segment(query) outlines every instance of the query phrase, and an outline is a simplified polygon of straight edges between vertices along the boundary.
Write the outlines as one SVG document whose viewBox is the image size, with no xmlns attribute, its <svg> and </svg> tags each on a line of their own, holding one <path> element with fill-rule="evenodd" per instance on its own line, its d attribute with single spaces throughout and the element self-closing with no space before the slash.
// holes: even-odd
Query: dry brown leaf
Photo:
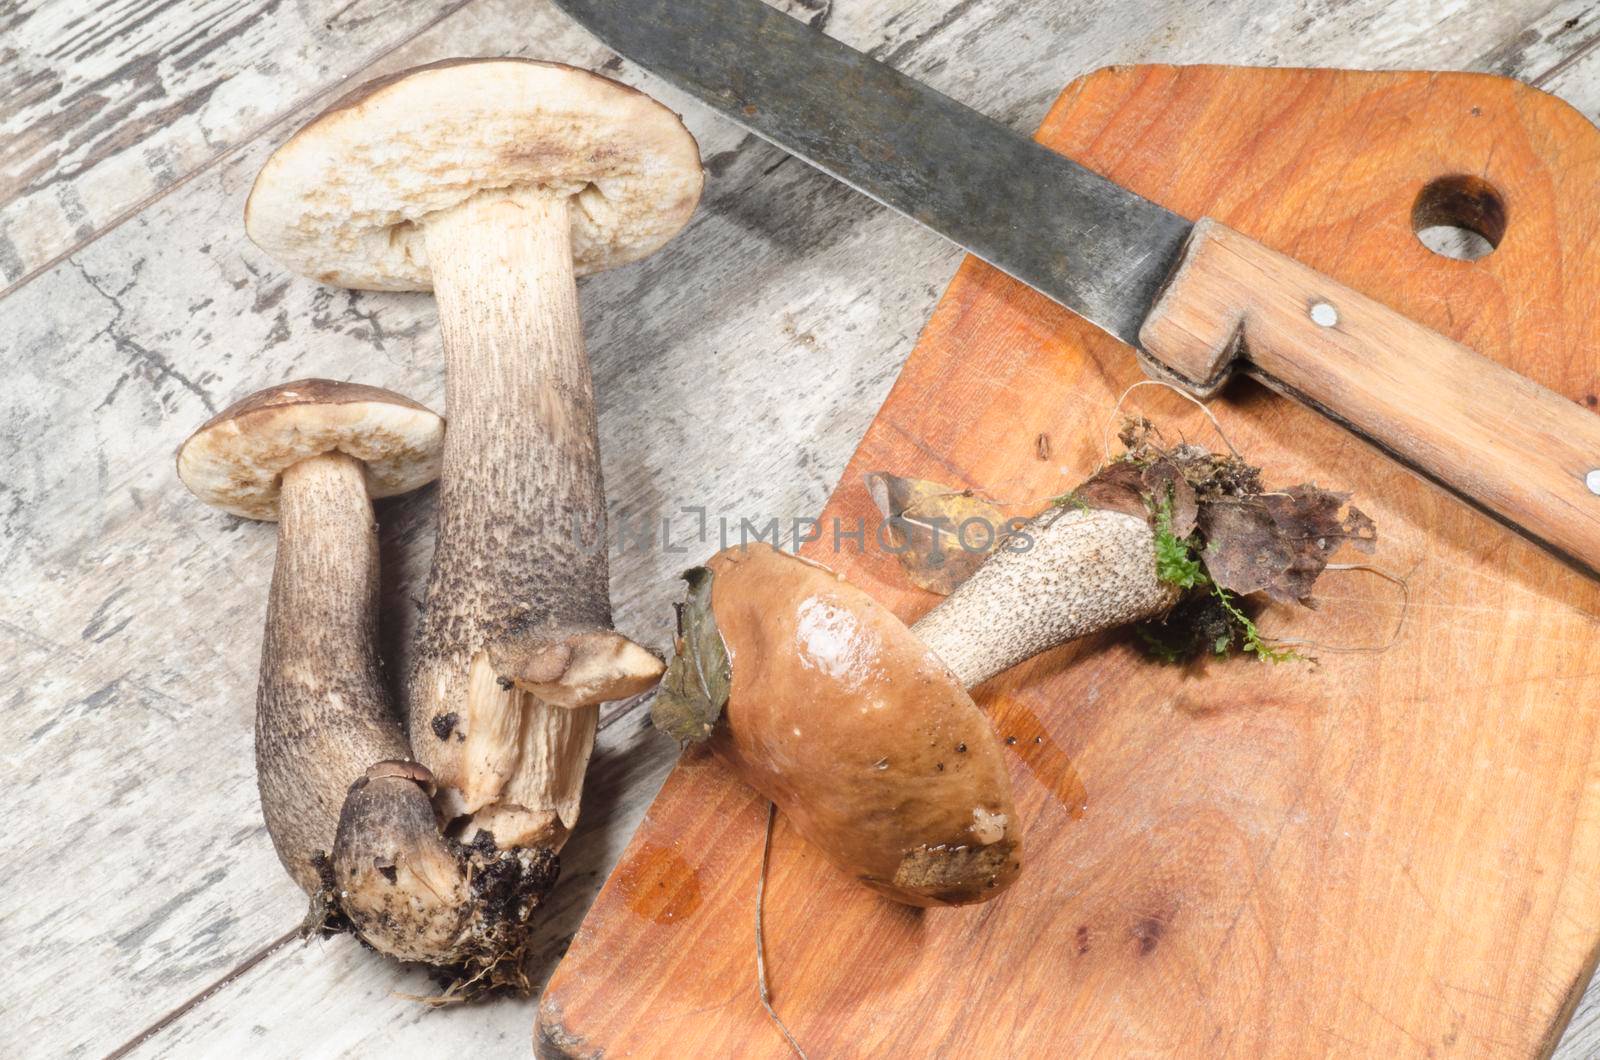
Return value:
<svg viewBox="0 0 1600 1060">
<path fill-rule="evenodd" d="M 972 574 L 994 548 L 1005 531 L 1005 519 L 997 507 L 969 490 L 927 480 L 905 478 L 886 472 L 871 472 L 864 476 L 867 488 L 886 523 L 887 546 L 895 551 L 910 580 L 920 588 L 946 596 Z"/>
</svg>

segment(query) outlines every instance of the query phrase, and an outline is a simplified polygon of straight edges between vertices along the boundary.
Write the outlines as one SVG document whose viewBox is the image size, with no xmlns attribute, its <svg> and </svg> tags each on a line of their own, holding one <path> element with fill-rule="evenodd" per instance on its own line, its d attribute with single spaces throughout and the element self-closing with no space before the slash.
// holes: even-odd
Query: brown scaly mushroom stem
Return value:
<svg viewBox="0 0 1600 1060">
<path fill-rule="evenodd" d="M 278 548 L 268 604 L 257 697 L 256 764 L 262 805 L 270 836 L 287 871 L 312 899 L 317 922 L 340 913 L 374 948 L 404 960 L 492 967 L 517 948 L 522 925 L 554 880 L 553 855 L 466 848 L 443 836 L 431 802 L 433 777 L 413 761 L 384 687 L 377 646 L 378 546 L 371 498 L 405 493 L 437 477 L 443 441 L 443 421 L 430 410 L 380 388 L 312 379 L 272 387 L 229 407 L 194 433 L 177 453 L 180 478 L 202 499 L 235 515 L 278 522 Z"/>
<path fill-rule="evenodd" d="M 349 787 L 373 762 L 411 757 L 385 692 L 377 653 L 378 557 L 373 513 L 360 460 L 334 450 L 298 462 L 282 471 L 277 554 L 269 596 L 257 694 L 256 763 L 264 816 L 281 860 L 303 890 L 314 894 L 321 886 L 319 861 L 332 853 L 335 827 Z"/>
<path fill-rule="evenodd" d="M 969 689 L 1041 652 L 1092 633 L 1154 617 L 1167 611 L 1177 602 L 1181 590 L 1157 577 L 1154 533 L 1147 519 L 1118 511 L 1054 508 L 1027 526 L 1032 546 L 1026 551 L 999 550 L 980 566 L 965 582 L 910 629 L 955 675 Z"/>
<path fill-rule="evenodd" d="M 660 659 L 611 630 L 604 503 L 593 393 L 577 308 L 567 196 L 485 192 L 427 220 L 425 237 L 446 355 L 447 405 L 453 417 L 441 487 L 438 539 L 413 671 L 411 715 L 425 761 L 437 761 L 447 786 L 440 805 L 451 816 L 471 815 L 503 845 L 543 844 L 558 850 L 576 819 L 600 703 L 642 692 L 662 673 Z M 427 731 L 453 713 L 453 732 L 430 746 Z"/>
<path fill-rule="evenodd" d="M 559 850 L 574 824 L 601 703 L 647 690 L 662 673 L 661 660 L 611 629 L 604 509 L 594 399 L 578 313 L 574 276 L 643 258 L 675 234 L 693 212 L 702 182 L 697 145 L 677 117 L 647 96 L 602 77 L 558 64 L 518 60 L 465 60 L 423 67 L 362 87 L 305 127 L 269 159 L 253 189 L 245 218 L 252 239 L 288 265 L 325 282 L 366 289 L 435 291 L 446 355 L 448 434 L 439 504 L 439 535 L 409 690 L 413 748 L 438 782 L 437 804 L 469 841 L 483 830 L 501 847 L 536 845 Z"/>
</svg>

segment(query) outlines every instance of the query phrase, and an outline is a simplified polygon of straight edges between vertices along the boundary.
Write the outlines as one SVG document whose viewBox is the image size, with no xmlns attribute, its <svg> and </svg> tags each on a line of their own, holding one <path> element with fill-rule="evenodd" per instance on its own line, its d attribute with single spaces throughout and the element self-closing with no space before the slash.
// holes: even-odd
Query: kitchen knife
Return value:
<svg viewBox="0 0 1600 1060">
<path fill-rule="evenodd" d="M 1213 219 L 1184 219 L 757 0 L 555 0 L 558 5 L 611 47 L 810 164 L 929 227 L 1135 348 L 1147 372 L 1202 397 L 1213 395 L 1237 369 L 1316 409 L 1592 574 L 1600 570 L 1600 416 Z"/>
</svg>

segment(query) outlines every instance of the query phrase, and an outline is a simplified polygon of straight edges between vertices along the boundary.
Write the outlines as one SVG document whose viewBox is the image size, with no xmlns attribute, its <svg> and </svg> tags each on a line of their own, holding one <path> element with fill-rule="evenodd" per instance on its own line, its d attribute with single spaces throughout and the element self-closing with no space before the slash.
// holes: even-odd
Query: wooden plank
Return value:
<svg viewBox="0 0 1600 1060">
<path fill-rule="evenodd" d="M 0 922 L 30 947 L 5 984 L 15 1017 L 0 1028 L 8 1052 L 43 1055 L 98 1052 L 136 1036 L 218 982 L 227 984 L 151 1040 L 150 1051 L 197 1052 L 235 1041 L 278 1056 L 322 1052 L 336 999 L 361 996 L 348 1049 L 363 1052 L 394 1022 L 456 1049 L 494 1040 L 490 1026 L 531 1025 L 531 1005 L 507 1004 L 418 1019 L 416 1006 L 385 991 L 421 986 L 358 949 L 274 947 L 301 907 L 261 831 L 250 765 L 249 715 L 271 532 L 202 511 L 170 474 L 170 450 L 214 406 L 251 387 L 309 372 L 363 379 L 439 401 L 433 309 L 424 297 L 344 294 L 289 278 L 245 242 L 237 222 L 244 193 L 269 146 L 253 143 L 229 153 L 87 249 L 0 301 L 0 355 L 12 384 L 0 399 L 0 435 L 11 454 L 0 482 L 0 573 L 11 601 L 0 630 L 0 720 L 18 820 L 50 821 L 14 863 Z M 584 282 L 582 297 L 600 388 L 607 483 L 614 505 L 669 514 L 689 503 L 763 520 L 817 511 L 960 257 L 952 248 L 707 115 L 626 64 L 605 68 L 684 109 L 703 146 L 710 176 L 703 212 L 686 234 L 646 264 Z M 1190 11 L 1187 5 L 916 3 L 853 2 L 812 9 L 836 33 L 1022 129 L 1031 129 L 1063 80 L 1106 62 L 1150 57 L 1260 62 L 1366 61 L 1466 66 L 1490 43 L 1520 32 L 1528 14 L 1514 5 L 1351 3 L 1326 16 L 1282 1 L 1247 14 Z M 632 764 L 620 775 L 597 763 L 595 795 L 572 856 L 586 866 L 568 874 L 552 955 L 665 774 L 671 752 L 635 723 L 608 727 L 600 755 Z M 546 6 L 479 0 L 359 77 L 451 54 L 515 53 L 602 67 L 608 53 Z M 615 560 L 613 590 L 622 627 L 661 642 L 681 555 L 634 549 Z M 383 511 L 397 646 L 426 562 L 431 502 L 425 497 Z M 267 139 L 282 138 L 314 105 L 272 127 Z M 1562 59 L 1543 46 L 1528 50 L 1538 64 Z M 1560 90 L 1592 92 L 1593 75 Z M 269 1015 L 266 1041 L 249 1035 Z"/>
<path fill-rule="evenodd" d="M 924 913 L 888 904 L 829 866 L 780 823 L 768 885 L 767 954 L 787 1024 L 817 1055 L 1046 1054 L 1067 1041 L 1082 1055 L 1548 1054 L 1589 979 L 1600 939 L 1592 914 L 1600 892 L 1600 794 L 1590 782 L 1600 764 L 1600 585 L 1424 483 L 1318 414 L 1243 385 L 1217 405 L 1234 444 L 1276 469 L 1272 482 L 1314 481 L 1350 489 L 1382 529 L 1378 563 L 1411 581 L 1404 625 L 1391 651 L 1322 655 L 1317 669 L 1230 664 L 1161 668 L 1124 636 L 1073 645 L 987 683 L 977 696 L 1008 743 L 1027 867 L 1018 885 L 983 909 Z M 1140 66 L 1105 70 L 1070 85 L 1042 127 L 1039 139 L 1188 217 L 1211 216 L 1582 403 L 1594 403 L 1600 334 L 1587 277 L 1600 268 L 1600 132 L 1572 108 L 1512 81 L 1460 75 Z M 540 1055 L 788 1055 L 751 991 L 749 921 L 766 802 L 698 751 L 670 776 L 541 1000 Z M 1011 499 L 1058 496 L 1103 458 L 1100 439 L 1119 396 L 1141 376 L 1123 347 L 995 270 L 970 259 L 957 275 L 822 516 L 825 526 L 876 518 L 860 477 L 875 468 L 951 482 Z M 1470 265 L 1433 255 L 1412 232 L 1412 205 L 1426 179 L 1465 171 L 1496 185 L 1515 220 L 1496 252 Z M 1264 626 L 1325 645 L 1381 644 L 1400 603 L 1356 579 L 1324 586 L 1317 617 L 1269 608 Z M 807 548 L 909 621 L 937 601 L 911 587 L 885 551 L 822 543 Z M 1036 737 L 1042 731 L 1076 766 L 1089 793 L 1086 813 L 1055 790 Z M 1201 437 L 1204 420 L 1147 397 L 1136 404 L 1173 424 L 1168 437 Z M 1056 457 L 1038 460 L 1032 440 L 1048 431 Z"/>
<path fill-rule="evenodd" d="M 257 647 L 273 542 L 271 528 L 232 521 L 195 503 L 176 482 L 170 456 L 177 442 L 229 398 L 273 381 L 313 373 L 378 381 L 438 406 L 441 393 L 432 303 L 421 297 L 372 300 L 288 277 L 245 241 L 239 223 L 244 193 L 271 144 L 262 142 L 238 153 L 0 303 L 0 337 L 9 385 L 0 401 L 8 457 L 0 554 L 10 606 L 0 627 L 6 768 L 15 786 L 14 813 L 49 825 L 12 862 L 19 885 L 0 898 L 0 913 L 31 969 L 11 983 L 11 1012 L 0 1038 L 44 1054 L 92 1053 L 117 1046 L 233 971 L 291 927 L 304 901 L 277 866 L 261 826 L 252 776 L 250 721 Z M 625 308 L 635 284 L 666 288 L 650 275 L 670 258 L 587 285 L 589 303 L 608 324 L 591 329 L 602 386 L 618 387 L 649 360 Z M 402 643 L 430 545 L 429 497 L 386 507 L 386 541 L 395 617 L 391 642 Z M 460 51 L 493 52 L 514 20 L 509 2 L 489 19 L 473 9 L 390 62 L 400 67 Z M 691 497 L 688 474 L 653 476 L 635 470 L 658 456 L 649 437 L 611 447 L 613 477 L 638 489 L 660 483 Z M 582 32 L 545 11 L 526 32 L 577 61 L 596 66 L 605 58 Z M 621 622 L 641 619 L 639 596 L 618 593 Z M 626 579 L 629 586 L 665 586 L 665 570 Z M 657 603 L 644 632 L 659 643 L 664 625 Z M 620 414 L 607 408 L 601 429 L 617 435 Z M 707 136 L 712 151 L 737 139 Z M 842 404 L 871 404 L 840 393 Z"/>
<path fill-rule="evenodd" d="M 1592 86 L 1572 76 L 1580 65 L 1591 64 L 1593 52 L 1600 47 L 1600 6 L 1592 0 L 1561 0 L 1543 11 L 1526 26 L 1480 57 L 1474 64 L 1475 69 L 1518 77 L 1536 86 L 1560 95 L 1588 113 L 1585 102 L 1595 91 Z"/>
<path fill-rule="evenodd" d="M 319 0 L 311 5 L 210 0 L 181 4 L 121 0 L 90 9 L 88 4 L 25 0 L 0 15 L 0 148 L 0 290 L 50 263 L 271 124 L 351 71 L 375 60 L 469 0 L 433 0 L 419 5 L 390 0 Z M 928 3 L 902 5 L 871 43 L 906 64 L 935 37 L 972 33 L 977 25 L 1004 39 L 1038 17 L 1025 4 L 1010 12 Z M 1458 7 L 1423 19 L 1389 12 L 1370 28 L 1362 16 L 1339 12 L 1319 21 L 1319 31 L 1334 40 L 1357 30 L 1380 35 L 1397 60 L 1423 43 L 1415 29 L 1430 24 L 1453 42 L 1460 33 L 1492 34 L 1522 27 L 1514 4 L 1486 16 Z M 1137 38 L 1126 31 L 1155 24 L 1160 11 L 1100 20 L 1090 31 L 1125 47 Z M 812 18 L 828 18 L 831 2 L 790 0 Z M 1063 5 L 1049 29 L 1076 28 L 1067 20 L 1081 5 Z M 1173 28 L 1214 30 L 1187 19 L 1180 16 Z M 1272 33 L 1274 10 L 1260 24 Z"/>
<path fill-rule="evenodd" d="M 338 82 L 342 76 L 379 58 L 467 0 L 315 0 L 311 3 L 241 0 L 62 2 L 55 0 L 24 0 L 0 10 L 0 291 L 59 258 Z"/>
</svg>

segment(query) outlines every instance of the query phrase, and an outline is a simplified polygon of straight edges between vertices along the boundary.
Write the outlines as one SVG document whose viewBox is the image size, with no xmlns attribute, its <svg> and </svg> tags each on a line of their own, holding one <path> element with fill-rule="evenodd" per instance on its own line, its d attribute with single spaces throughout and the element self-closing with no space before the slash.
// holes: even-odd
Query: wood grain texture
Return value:
<svg viewBox="0 0 1600 1060">
<path fill-rule="evenodd" d="M 1205 398 L 1221 390 L 1236 369 L 1329 415 L 1424 474 L 1466 497 L 1579 567 L 1600 578 L 1600 418 L 1584 406 L 1594 390 L 1578 380 L 1580 395 L 1565 397 L 1220 223 L 1198 221 L 1177 269 L 1140 329 L 1140 344 L 1151 372 Z M 1549 217 L 1544 195 L 1530 196 L 1519 189 L 1502 205 L 1516 216 L 1517 237 L 1496 263 L 1505 275 L 1528 274 L 1540 289 L 1513 293 L 1505 311 L 1521 316 L 1523 303 L 1566 293 L 1537 281 L 1541 261 L 1559 270 L 1567 255 L 1549 252 L 1550 241 L 1578 247 L 1600 237 L 1600 217 L 1578 212 Z M 1525 112 L 1530 123 L 1545 115 L 1534 91 L 1514 82 L 1486 83 L 1451 79 L 1479 112 L 1492 101 L 1500 112 Z M 1557 142 L 1588 137 L 1590 126 L 1578 113 L 1561 108 L 1564 128 L 1531 130 L 1531 137 Z M 1364 178 L 1422 195 L 1424 183 L 1401 173 L 1369 172 Z M 1579 319 L 1588 314 L 1589 294 L 1562 299 L 1563 311 Z M 1540 340 L 1559 344 L 1582 336 L 1544 332 Z M 1497 148 L 1505 138 L 1489 134 Z"/>
<path fill-rule="evenodd" d="M 117 224 L 153 196 L 181 182 L 364 64 L 371 62 L 465 2 L 461 0 L 312 0 L 306 3 L 191 0 L 180 3 L 122 0 L 91 4 L 24 0 L 0 8 L 0 291 Z"/>
<path fill-rule="evenodd" d="M 17 926 L 31 970 L 11 983 L 17 1018 L 2 1021 L 0 1044 L 40 1055 L 99 1054 L 128 1042 L 283 942 L 303 912 L 303 898 L 277 863 L 261 820 L 252 763 L 252 690 L 273 551 L 274 530 L 207 510 L 175 478 L 172 453 L 182 438 L 237 395 L 311 372 L 386 384 L 435 408 L 443 407 L 436 312 L 428 296 L 383 297 L 331 290 L 286 273 L 244 239 L 240 217 L 249 186 L 274 143 L 251 144 L 0 303 L 0 346 L 9 385 L 0 402 L 8 449 L 0 553 L 6 599 L 28 602 L 0 616 L 0 684 L 9 709 L 0 722 L 18 819 L 49 820 L 48 838 L 22 841 L 13 871 L 29 884 L 0 897 L 0 920 Z M 406 656 L 431 549 L 434 491 L 378 505 L 383 534 L 384 618 L 380 629 L 391 681 L 408 670 Z M 398 68 L 460 53 L 493 54 L 515 23 L 555 53 L 595 68 L 607 59 L 590 40 L 548 9 L 531 14 L 508 1 L 499 12 L 476 8 L 387 60 Z M 654 346 L 634 311 L 649 264 L 613 278 L 612 294 L 590 299 L 601 318 L 588 331 L 596 359 L 602 433 L 616 431 L 638 413 L 607 408 Z M 624 497 L 648 501 L 653 441 L 637 435 L 634 455 L 617 445 Z M 665 591 L 677 558 L 649 555 L 662 569 L 627 579 L 636 591 Z M 663 647 L 665 623 L 625 591 L 616 594 L 622 622 L 648 614 Z M 857 379 L 846 373 L 833 377 L 844 406 Z M 693 497 L 687 470 L 666 487 Z M 409 993 L 429 993 L 428 978 L 412 972 Z M 737 137 L 709 135 L 712 151 L 733 145 Z M 317 99 L 299 115 L 302 122 L 327 104 Z"/>
<path fill-rule="evenodd" d="M 90 1055 L 127 1041 L 140 1055 L 365 1056 L 387 1049 L 522 1053 L 534 1015 L 527 1001 L 434 1012 L 406 999 L 432 984 L 344 941 L 302 946 L 290 937 L 304 902 L 277 864 L 261 822 L 250 761 L 250 707 L 273 533 L 204 510 L 171 475 L 171 449 L 214 409 L 254 387 L 312 373 L 386 384 L 437 406 L 442 385 L 436 316 L 427 298 L 334 292 L 291 278 L 242 239 L 243 195 L 274 142 L 320 109 L 332 94 L 305 104 L 127 212 L 114 181 L 84 185 L 84 207 L 129 220 L 83 229 L 71 254 L 0 299 L 0 442 L 0 594 L 10 605 L 0 617 L 0 762 L 7 770 L 10 887 L 0 897 L 0 923 L 19 944 L 5 975 L 8 1004 L 0 1040 L 9 1056 Z M 579 284 L 598 393 L 603 460 L 613 515 L 674 514 L 681 505 L 784 522 L 818 512 L 954 270 L 960 252 L 720 120 L 604 49 L 543 2 L 475 0 L 375 63 L 358 30 L 339 29 L 318 69 L 344 84 L 447 56 L 516 53 L 586 65 L 641 86 L 684 112 L 708 162 L 707 195 L 691 228 L 650 261 Z M 1110 62 L 1152 61 L 1472 68 L 1514 73 L 1600 115 L 1600 12 L 1594 3 L 1355 0 L 1335 6 L 1300 0 L 1217 7 L 1113 0 L 787 0 L 791 11 L 1020 130 L 1032 130 L 1068 79 Z M 563 851 L 564 878 L 538 936 L 532 974 L 546 977 L 676 756 L 633 705 L 603 717 L 579 832 Z M 432 494 L 380 504 L 388 665 L 397 672 L 431 551 Z M 634 545 L 611 558 L 618 627 L 664 645 L 677 571 L 694 556 Z M 220 71 L 253 68 L 252 33 L 220 41 L 207 58 Z M 1593 1056 L 1600 1027 L 1580 1013 L 1562 1056 Z M 131 111 L 107 125 L 133 149 L 160 133 Z M 95 20 L 96 0 L 50 0 L 48 18 Z M 158 57 L 175 47 L 128 31 L 111 45 Z M 1495 1001 L 1440 990 L 1460 1010 Z M 274 9 L 279 23 L 302 17 L 299 7 Z"/>
<path fill-rule="evenodd" d="M 1381 644 L 1404 618 L 1391 649 L 1348 654 L 1322 649 L 1317 667 L 1219 663 L 1160 668 L 1124 636 L 1101 637 L 1045 655 L 989 683 L 978 695 L 1007 744 L 1028 862 L 1016 887 L 977 911 L 909 913 L 863 891 L 779 826 L 767 891 L 768 960 L 780 1013 L 813 1055 L 1336 1055 L 1541 1056 L 1550 1052 L 1588 980 L 1600 940 L 1600 787 L 1600 587 L 1307 409 L 1240 382 L 1217 408 L 1234 444 L 1269 467 L 1271 480 L 1350 488 L 1381 529 L 1378 564 L 1410 581 L 1408 608 L 1385 582 L 1354 571 L 1329 579 L 1320 613 L 1263 612 L 1265 629 L 1334 646 Z M 1600 369 L 1600 321 L 1582 307 L 1600 248 L 1584 238 L 1597 208 L 1600 134 L 1559 101 L 1474 76 L 1131 66 L 1098 72 L 1069 86 L 1040 129 L 1039 139 L 1186 216 L 1212 216 L 1575 398 L 1588 398 Z M 539 1047 L 548 1055 L 652 1054 L 666 1048 L 709 1055 L 786 1055 L 751 990 L 751 908 L 764 806 L 710 758 L 690 753 L 665 785 L 542 999 Z M 1140 375 L 1126 349 L 982 263 L 967 261 L 948 290 L 822 517 L 850 524 L 875 512 L 860 476 L 874 469 L 952 482 L 1022 503 L 1055 495 L 1104 457 L 1100 441 L 1116 400 Z M 1524 204 L 1500 249 L 1472 266 L 1431 255 L 1411 232 L 1409 197 L 1394 211 L 1396 171 L 1420 182 L 1450 171 L 1482 174 Z M 807 545 L 909 620 L 935 601 L 907 585 L 889 554 Z M 1140 395 L 1137 406 L 1192 439 L 1207 425 L 1175 399 Z M 1087 789 L 1086 811 L 1067 795 L 1067 762 Z M 1038 434 L 1052 437 L 1052 460 L 1037 458 Z"/>
</svg>

